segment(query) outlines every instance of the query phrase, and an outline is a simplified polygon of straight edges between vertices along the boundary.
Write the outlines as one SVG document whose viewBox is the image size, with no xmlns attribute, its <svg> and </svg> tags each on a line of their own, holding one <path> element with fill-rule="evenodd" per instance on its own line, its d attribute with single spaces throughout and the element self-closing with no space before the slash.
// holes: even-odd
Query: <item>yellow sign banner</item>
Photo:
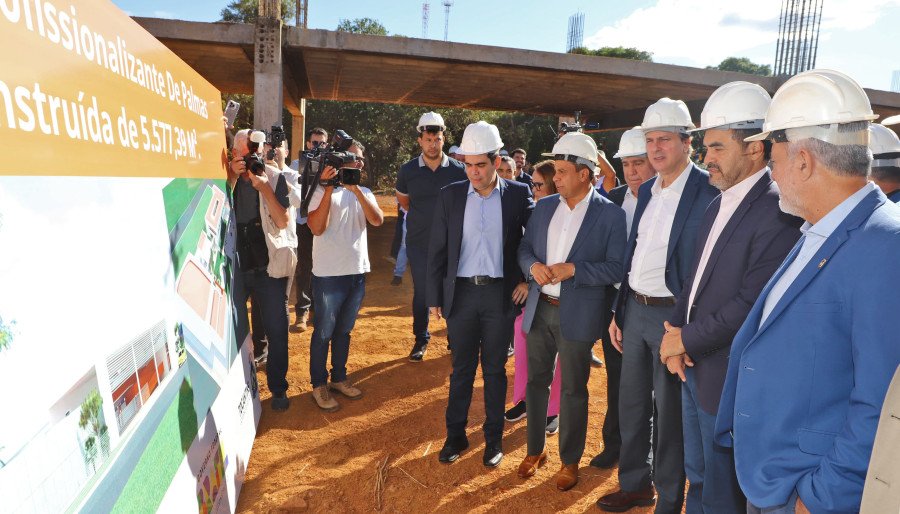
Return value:
<svg viewBox="0 0 900 514">
<path fill-rule="evenodd" d="M 108 1 L 91 0 L 0 0 L 0 46 L 6 50 L 0 55 L 0 139 L 16 153 L 0 164 L 0 175 L 224 178 L 225 149 L 220 92 L 133 20 Z"/>
</svg>

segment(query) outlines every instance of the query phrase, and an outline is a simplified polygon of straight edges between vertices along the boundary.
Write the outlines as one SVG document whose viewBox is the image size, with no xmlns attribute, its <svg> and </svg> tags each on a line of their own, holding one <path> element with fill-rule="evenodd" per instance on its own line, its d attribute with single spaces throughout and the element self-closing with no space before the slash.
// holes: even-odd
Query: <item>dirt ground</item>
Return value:
<svg viewBox="0 0 900 514">
<path fill-rule="evenodd" d="M 437 456 L 445 437 L 444 419 L 450 372 L 450 358 L 446 346 L 446 327 L 443 321 L 430 323 L 433 337 L 424 362 L 411 364 L 407 357 L 413 342 L 411 309 L 412 285 L 408 269 L 400 287 L 390 285 L 393 266 L 387 259 L 397 217 L 393 197 L 378 197 L 387 219 L 381 228 L 369 228 L 368 237 L 372 272 L 367 276 L 366 297 L 353 333 L 348 368 L 351 380 L 365 392 L 363 399 L 352 401 L 337 395 L 342 408 L 333 414 L 322 411 L 312 401 L 308 367 L 311 327 L 306 333 L 290 333 L 289 391 L 292 406 L 284 413 L 272 412 L 264 372 L 258 373 L 263 412 L 237 510 L 248 513 L 277 512 L 560 512 L 600 512 L 593 503 L 601 496 L 617 489 L 616 470 L 601 470 L 588 466 L 589 459 L 601 449 L 600 427 L 607 408 L 605 368 L 593 368 L 590 380 L 590 421 L 586 451 L 581 463 L 579 484 L 568 492 L 557 492 L 554 477 L 559 468 L 558 435 L 548 436 L 548 463 L 527 481 L 516 477 L 517 466 L 526 454 L 526 420 L 506 424 L 503 442 L 505 457 L 498 468 L 485 468 L 481 461 L 484 445 L 481 425 L 484 421 L 483 386 L 479 371 L 469 415 L 468 434 L 471 446 L 454 465 L 439 464 Z M 514 363 L 511 358 L 507 366 L 509 383 L 508 402 L 512 395 Z M 652 508 L 630 510 L 634 513 L 651 512 Z"/>
</svg>

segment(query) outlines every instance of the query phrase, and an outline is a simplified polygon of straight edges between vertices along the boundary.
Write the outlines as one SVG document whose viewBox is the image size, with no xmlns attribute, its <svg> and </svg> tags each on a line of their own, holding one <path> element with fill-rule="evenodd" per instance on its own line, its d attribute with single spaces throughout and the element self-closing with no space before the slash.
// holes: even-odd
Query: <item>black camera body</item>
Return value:
<svg viewBox="0 0 900 514">
<path fill-rule="evenodd" d="M 257 176 L 261 176 L 264 172 L 265 168 L 265 164 L 259 156 L 255 153 L 248 153 L 243 159 L 245 166 L 245 170 Z"/>
<path fill-rule="evenodd" d="M 265 133 L 266 135 L 266 143 L 270 145 L 271 147 L 267 154 L 267 160 L 271 161 L 275 159 L 275 149 L 281 146 L 286 139 L 286 135 L 282 126 L 277 126 L 273 125 L 270 131 Z"/>
<path fill-rule="evenodd" d="M 356 154 L 349 152 L 349 148 L 353 145 L 354 139 L 343 130 L 337 129 L 330 144 L 320 146 L 302 154 L 306 163 L 299 179 L 303 189 L 303 197 L 301 205 L 301 214 L 305 216 L 308 214 L 308 205 L 317 186 L 359 185 L 361 177 L 360 169 L 347 166 L 357 160 Z M 338 174 L 332 179 L 325 181 L 320 179 L 322 172 L 328 165 L 338 170 Z"/>
</svg>

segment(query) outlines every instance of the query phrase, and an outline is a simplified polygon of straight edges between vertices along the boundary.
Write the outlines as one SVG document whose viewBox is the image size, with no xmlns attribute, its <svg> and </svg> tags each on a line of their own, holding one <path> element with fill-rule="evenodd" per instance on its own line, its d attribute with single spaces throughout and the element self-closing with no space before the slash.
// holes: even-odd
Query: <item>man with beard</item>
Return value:
<svg viewBox="0 0 900 514">
<path fill-rule="evenodd" d="M 778 191 L 766 165 L 771 144 L 763 141 L 745 142 L 745 138 L 759 133 L 771 99 L 763 87 L 746 82 L 731 82 L 717 89 L 707 102 L 701 115 L 701 129 L 710 183 L 723 192 L 709 206 L 701 224 L 692 273 L 680 295 L 672 318 L 666 323 L 659 360 L 682 379 L 682 414 L 686 476 L 690 484 L 686 505 L 687 513 L 743 513 L 747 503 L 736 481 L 733 454 L 713 443 L 713 433 L 732 340 L 763 287 L 800 236 L 800 219 L 779 212 Z"/>
<path fill-rule="evenodd" d="M 441 114 L 429 112 L 421 116 L 417 125 L 418 143 L 422 151 L 421 155 L 404 164 L 399 170 L 396 185 L 396 197 L 401 207 L 407 211 L 406 222 L 406 250 L 413 281 L 413 329 L 415 341 L 409 356 L 411 362 L 422 362 L 430 339 L 428 328 L 428 307 L 426 299 L 426 270 L 430 228 L 440 189 L 451 183 L 466 180 L 464 164 L 443 154 L 445 124 Z"/>
<path fill-rule="evenodd" d="M 900 254 L 900 210 L 868 177 L 872 158 L 867 146 L 869 122 L 875 118 L 865 92 L 852 78 L 833 70 L 813 70 L 792 77 L 777 90 L 766 116 L 762 132 L 747 141 L 772 140 L 772 177 L 779 186 L 781 211 L 804 218 L 803 235 L 758 297 L 732 344 L 715 430 L 715 442 L 734 449 L 737 479 L 746 497 L 748 513 L 858 512 L 882 402 L 900 356 L 895 324 L 891 323 L 900 304 L 900 267 L 892 265 Z"/>
</svg>

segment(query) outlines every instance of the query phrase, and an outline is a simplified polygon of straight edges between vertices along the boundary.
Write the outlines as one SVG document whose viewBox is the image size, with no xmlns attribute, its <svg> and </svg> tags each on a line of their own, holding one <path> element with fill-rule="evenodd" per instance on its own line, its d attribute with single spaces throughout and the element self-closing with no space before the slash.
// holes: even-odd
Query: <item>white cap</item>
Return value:
<svg viewBox="0 0 900 514">
<path fill-rule="evenodd" d="M 613 157 L 620 158 L 633 157 L 646 154 L 646 141 L 643 129 L 639 125 L 624 132 L 620 140 L 618 151 Z"/>
<path fill-rule="evenodd" d="M 458 153 L 464 155 L 479 155 L 497 151 L 503 146 L 497 127 L 484 121 L 479 121 L 467 126 L 464 132 Z"/>
<path fill-rule="evenodd" d="M 459 147 L 455 145 L 453 145 L 449 148 L 448 153 L 451 154 L 455 154 L 459 152 Z"/>
<path fill-rule="evenodd" d="M 258 143 L 260 146 L 266 142 L 266 134 L 261 131 L 254 130 L 250 133 L 249 137 L 249 141 L 254 143 Z"/>
<path fill-rule="evenodd" d="M 577 132 L 569 132 L 562 136 L 555 144 L 552 151 L 555 160 L 564 160 L 578 164 L 582 164 L 588 166 L 592 171 L 595 170 L 598 160 L 598 153 L 596 142 L 589 136 L 583 133 Z"/>
<path fill-rule="evenodd" d="M 446 129 L 444 121 L 441 115 L 437 113 L 433 112 L 427 112 L 421 116 L 417 125 L 417 131 L 421 133 L 424 131 L 425 127 L 432 126 L 438 126 L 442 131 Z"/>
<path fill-rule="evenodd" d="M 645 113 L 643 121 L 640 125 L 645 133 L 653 131 L 684 132 L 695 128 L 686 105 L 682 100 L 674 100 L 667 97 L 664 97 L 648 107 Z"/>
<path fill-rule="evenodd" d="M 784 130 L 786 140 L 797 140 L 813 137 L 837 145 L 857 144 L 866 145 L 868 141 L 868 131 L 843 132 L 838 130 L 838 124 L 870 121 L 877 118 L 863 89 L 850 77 L 834 70 L 818 69 L 799 74 L 786 81 L 775 94 L 766 115 L 762 133 L 746 139 L 746 141 L 763 140 L 769 138 L 772 132 Z"/>
<path fill-rule="evenodd" d="M 707 101 L 701 114 L 701 126 L 693 131 L 707 130 L 715 128 L 722 129 L 756 129 L 761 128 L 771 101 L 771 97 L 766 90 L 759 85 L 743 81 L 734 81 L 726 84 L 718 88 Z"/>
</svg>

